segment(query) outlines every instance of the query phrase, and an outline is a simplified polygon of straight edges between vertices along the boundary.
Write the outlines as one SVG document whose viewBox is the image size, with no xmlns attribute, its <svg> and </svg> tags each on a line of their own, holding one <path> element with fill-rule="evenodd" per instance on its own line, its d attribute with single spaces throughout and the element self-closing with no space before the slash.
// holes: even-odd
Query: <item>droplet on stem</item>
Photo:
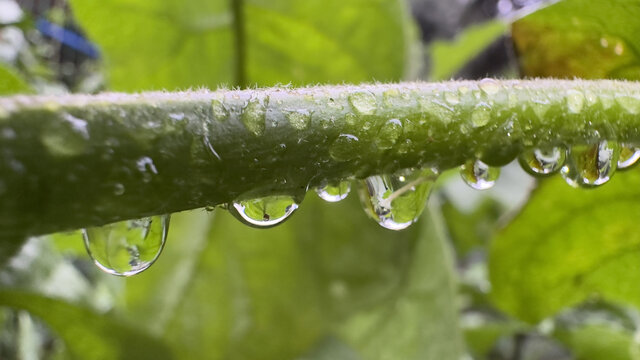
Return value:
<svg viewBox="0 0 640 360">
<path fill-rule="evenodd" d="M 560 170 L 566 159 L 566 148 L 557 146 L 559 147 L 529 149 L 526 150 L 520 155 L 518 159 L 521 166 L 525 171 L 535 176 L 543 176 L 550 175 Z"/>
<path fill-rule="evenodd" d="M 137 274 L 149 268 L 159 256 L 164 246 L 169 228 L 170 215 L 162 215 L 133 220 L 128 220 L 97 227 L 83 229 L 83 234 L 85 246 L 89 255 L 100 269 L 110 274 L 122 276 L 129 276 Z"/>
<path fill-rule="evenodd" d="M 608 141 L 604 140 L 597 144 L 583 145 L 576 145 L 571 147 L 567 155 L 566 164 L 561 168 L 561 173 L 568 184 L 574 187 L 580 187 L 591 188 L 608 182 L 615 172 L 620 152 L 618 144 L 613 141 Z"/>
<path fill-rule="evenodd" d="M 237 201 L 228 206 L 229 211 L 238 219 L 245 224 L 253 227 L 262 228 L 268 228 L 279 224 L 286 220 L 299 206 L 292 196 L 282 195 L 276 195 L 250 200 Z"/>
<path fill-rule="evenodd" d="M 638 159 L 640 159 L 640 148 L 632 145 L 625 144 L 621 144 L 620 149 L 620 154 L 617 165 L 617 169 L 626 169 L 632 166 L 637 163 Z"/>
<path fill-rule="evenodd" d="M 342 200 L 346 198 L 350 192 L 351 188 L 351 183 L 348 181 L 342 181 L 336 184 L 332 184 L 328 183 L 316 188 L 315 190 L 319 197 L 324 200 L 328 202 L 337 202 Z"/>
<path fill-rule="evenodd" d="M 492 167 L 478 159 L 479 160 L 472 160 L 461 166 L 460 174 L 465 183 L 474 189 L 479 190 L 485 190 L 493 187 L 500 174 L 500 167 Z"/>
</svg>

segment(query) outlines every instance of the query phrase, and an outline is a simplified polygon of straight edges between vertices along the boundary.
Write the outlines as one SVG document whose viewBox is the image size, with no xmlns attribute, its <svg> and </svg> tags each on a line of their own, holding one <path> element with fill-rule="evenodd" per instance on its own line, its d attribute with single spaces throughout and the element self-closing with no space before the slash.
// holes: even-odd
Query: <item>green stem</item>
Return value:
<svg viewBox="0 0 640 360">
<path fill-rule="evenodd" d="M 312 87 L 296 89 L 282 88 L 236 91 L 227 90 L 168 93 L 69 95 L 56 97 L 24 96 L 0 98 L 0 236 L 40 234 L 225 203 L 238 199 L 278 194 L 303 194 L 309 186 L 350 177 L 361 178 L 404 168 L 428 166 L 446 170 L 476 157 L 492 165 L 500 166 L 512 160 L 523 148 L 595 142 L 603 138 L 640 144 L 640 82 L 535 80 L 531 81 L 416 83 Z"/>
</svg>

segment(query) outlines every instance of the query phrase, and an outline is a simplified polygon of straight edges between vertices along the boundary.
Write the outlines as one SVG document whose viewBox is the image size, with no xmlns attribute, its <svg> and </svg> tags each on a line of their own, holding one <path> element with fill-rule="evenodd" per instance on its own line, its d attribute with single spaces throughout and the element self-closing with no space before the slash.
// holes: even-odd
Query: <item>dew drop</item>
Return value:
<svg viewBox="0 0 640 360">
<path fill-rule="evenodd" d="M 118 196 L 123 195 L 125 191 L 125 187 L 124 185 L 120 183 L 115 183 L 113 191 L 114 195 Z"/>
<path fill-rule="evenodd" d="M 286 118 L 292 127 L 298 130 L 302 130 L 306 129 L 309 125 L 311 120 L 311 113 L 307 110 L 300 110 L 296 111 L 291 111 L 286 114 Z"/>
<path fill-rule="evenodd" d="M 458 95 L 456 93 L 452 92 L 445 92 L 444 95 L 445 100 L 448 104 L 452 105 L 456 105 L 460 103 L 460 99 Z"/>
<path fill-rule="evenodd" d="M 552 174 L 560 170 L 564 164 L 566 157 L 566 150 L 562 147 L 552 147 L 547 149 L 532 149 L 526 150 L 520 155 L 518 159 L 521 166 L 525 171 L 535 176 L 543 176 Z"/>
<path fill-rule="evenodd" d="M 493 187 L 500 174 L 500 167 L 492 167 L 488 165 L 480 160 L 472 160 L 461 166 L 460 174 L 465 183 L 474 189 L 481 190 L 485 190 Z"/>
<path fill-rule="evenodd" d="M 371 176 L 363 181 L 364 185 L 360 193 L 360 198 L 367 215 L 383 227 L 392 230 L 401 230 L 407 228 L 417 220 L 424 208 L 437 175 L 433 169 L 415 170 L 407 169 L 391 175 Z"/>
<path fill-rule="evenodd" d="M 211 102 L 212 110 L 214 118 L 219 121 L 225 121 L 230 117 L 230 113 L 229 111 L 222 101 L 218 99 L 213 99 Z"/>
<path fill-rule="evenodd" d="M 640 158 L 640 148 L 635 146 L 625 144 L 621 144 L 620 149 L 620 154 L 617 165 L 617 169 L 626 169 L 634 165 Z"/>
<path fill-rule="evenodd" d="M 471 116 L 471 120 L 473 127 L 482 127 L 488 124 L 490 120 L 491 116 L 491 109 L 489 105 L 482 103 L 475 107 L 475 108 L 472 112 Z"/>
<path fill-rule="evenodd" d="M 324 200 L 328 202 L 337 202 L 342 200 L 346 198 L 350 192 L 351 188 L 351 183 L 348 181 L 342 181 L 337 184 L 332 184 L 328 183 L 318 187 L 315 190 L 319 197 Z"/>
<path fill-rule="evenodd" d="M 342 134 L 334 141 L 329 150 L 332 158 L 337 161 L 347 161 L 355 158 L 359 155 L 357 150 L 359 139 L 355 135 L 349 134 Z"/>
<path fill-rule="evenodd" d="M 129 276 L 137 274 L 149 268 L 159 256 L 164 246 L 169 228 L 170 215 L 162 215 L 133 220 L 128 220 L 97 227 L 83 229 L 84 242 L 88 253 L 98 267 L 105 272 L 115 275 L 124 276 Z"/>
<path fill-rule="evenodd" d="M 489 95 L 493 95 L 497 94 L 500 90 L 500 86 L 498 82 L 496 80 L 489 78 L 485 78 L 480 81 L 479 84 L 480 89 L 486 94 Z"/>
<path fill-rule="evenodd" d="M 566 164 L 561 168 L 561 173 L 568 184 L 574 187 L 584 187 L 589 188 L 604 184 L 608 181 L 615 172 L 620 151 L 617 143 L 612 141 L 601 141 L 600 143 L 588 145 L 577 145 L 572 147 L 567 154 Z"/>
<path fill-rule="evenodd" d="M 583 108 L 585 100 L 585 97 L 583 93 L 577 90 L 572 89 L 567 91 L 567 95 L 566 100 L 569 113 L 577 114 L 581 112 Z"/>
<path fill-rule="evenodd" d="M 232 215 L 233 215 L 246 225 L 259 228 L 267 228 L 272 227 L 281 223 L 289 217 L 298 207 L 298 205 L 292 196 L 279 195 L 277 196 L 272 196 L 256 199 L 243 201 L 233 202 L 228 208 Z"/>
<path fill-rule="evenodd" d="M 616 96 L 615 101 L 627 112 L 634 115 L 640 113 L 640 99 L 634 97 L 628 96 Z"/>
<path fill-rule="evenodd" d="M 380 129 L 376 138 L 375 143 L 379 149 L 388 149 L 392 148 L 402 134 L 403 130 L 402 122 L 397 119 L 391 119 L 384 124 Z"/>
<path fill-rule="evenodd" d="M 358 92 L 353 94 L 349 95 L 348 100 L 350 104 L 354 110 L 358 115 L 372 115 L 375 113 L 377 106 L 377 101 L 375 97 L 372 93 L 366 92 Z"/>
<path fill-rule="evenodd" d="M 252 133 L 257 136 L 263 135 L 266 127 L 265 121 L 266 119 L 266 107 L 260 99 L 256 98 L 252 98 L 245 107 L 241 116 L 241 119 L 246 128 Z"/>
</svg>

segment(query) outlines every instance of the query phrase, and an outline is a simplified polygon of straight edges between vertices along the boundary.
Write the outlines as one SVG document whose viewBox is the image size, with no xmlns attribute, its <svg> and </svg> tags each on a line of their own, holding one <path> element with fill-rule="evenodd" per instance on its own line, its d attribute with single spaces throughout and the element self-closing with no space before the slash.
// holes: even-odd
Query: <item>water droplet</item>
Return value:
<svg viewBox="0 0 640 360">
<path fill-rule="evenodd" d="M 424 208 L 437 174 L 433 169 L 427 169 L 418 171 L 407 169 L 392 175 L 371 176 L 364 180 L 360 198 L 367 214 L 381 226 L 391 230 L 402 230 L 414 223 L 418 219 Z"/>
<path fill-rule="evenodd" d="M 212 108 L 212 112 L 215 119 L 219 121 L 225 121 L 229 118 L 230 114 L 229 110 L 227 108 L 224 104 L 220 99 L 212 99 L 211 104 Z"/>
<path fill-rule="evenodd" d="M 568 184 L 574 187 L 584 187 L 589 188 L 604 184 L 608 181 L 615 172 L 620 151 L 617 143 L 612 141 L 602 141 L 597 144 L 572 146 L 568 153 L 566 163 L 561 169 L 561 173 Z"/>
<path fill-rule="evenodd" d="M 567 95 L 566 100 L 569 113 L 577 114 L 581 112 L 584 105 L 585 99 L 584 94 L 577 90 L 571 89 L 567 91 Z"/>
<path fill-rule="evenodd" d="M 640 148 L 635 146 L 625 144 L 621 144 L 620 149 L 620 154 L 617 165 L 617 169 L 626 169 L 630 167 L 636 163 L 640 157 Z"/>
<path fill-rule="evenodd" d="M 168 232 L 170 215 L 162 215 L 133 220 L 128 220 L 110 224 L 100 227 L 84 229 L 83 234 L 85 246 L 94 263 L 102 270 L 110 274 L 124 276 L 129 276 L 137 274 L 147 269 L 156 261 L 164 246 Z"/>
<path fill-rule="evenodd" d="M 447 92 L 444 93 L 444 97 L 446 102 L 451 105 L 456 105 L 460 103 L 460 99 L 458 95 L 456 93 L 447 91 Z"/>
<path fill-rule="evenodd" d="M 355 135 L 349 134 L 341 134 L 333 143 L 330 148 L 330 154 L 333 159 L 337 161 L 347 161 L 356 158 L 358 154 L 357 148 L 359 139 Z"/>
<path fill-rule="evenodd" d="M 551 106 L 550 101 L 546 99 L 544 100 L 532 100 L 530 103 L 530 107 L 536 115 L 540 120 L 544 120 L 544 118 Z"/>
<path fill-rule="evenodd" d="M 377 101 L 375 97 L 372 93 L 366 92 L 358 92 L 353 94 L 349 95 L 348 100 L 350 104 L 354 110 L 358 115 L 371 115 L 375 113 L 377 106 Z"/>
<path fill-rule="evenodd" d="M 261 99 L 256 98 L 252 98 L 247 104 L 243 110 L 241 117 L 241 119 L 246 128 L 252 133 L 257 136 L 263 135 L 266 127 L 266 108 Z"/>
<path fill-rule="evenodd" d="M 43 144 L 53 156 L 68 157 L 79 155 L 85 152 L 88 145 L 89 136 L 88 125 L 88 121 L 74 117 L 70 114 L 66 113 L 62 115 L 64 121 L 49 125 L 41 134 L 41 140 Z"/>
<path fill-rule="evenodd" d="M 348 181 L 342 181 L 337 184 L 332 184 L 328 183 L 318 187 L 315 190 L 319 197 L 328 202 L 337 202 L 346 198 L 350 192 L 351 188 L 351 183 Z"/>
<path fill-rule="evenodd" d="M 566 150 L 562 147 L 550 147 L 552 148 L 538 149 L 533 149 L 525 150 L 519 157 L 519 162 L 522 168 L 529 173 L 536 176 L 545 175 L 549 175 L 559 170 L 564 164 L 566 157 Z"/>
<path fill-rule="evenodd" d="M 488 104 L 480 103 L 475 108 L 472 112 L 471 116 L 471 120 L 473 127 L 482 127 L 488 124 L 490 120 L 491 116 L 491 108 Z"/>
<path fill-rule="evenodd" d="M 114 195 L 119 196 L 119 195 L 123 195 L 125 191 L 125 187 L 124 185 L 120 183 L 116 183 L 114 186 L 114 192 L 113 190 Z"/>
<path fill-rule="evenodd" d="M 500 90 L 500 85 L 496 80 L 489 78 L 485 78 L 480 81 L 479 84 L 480 89 L 486 94 L 489 95 L 493 95 L 497 94 Z"/>
<path fill-rule="evenodd" d="M 306 129 L 309 125 L 311 121 L 311 113 L 307 110 L 300 110 L 296 111 L 291 111 L 286 114 L 286 118 L 292 127 L 298 130 L 302 130 Z"/>
<path fill-rule="evenodd" d="M 617 96 L 616 98 L 615 96 L 615 101 L 627 112 L 634 115 L 640 113 L 640 99 L 634 97 L 628 96 Z"/>
<path fill-rule="evenodd" d="M 150 157 L 145 156 L 138 159 L 136 163 L 138 170 L 142 173 L 144 182 L 148 182 L 151 181 L 153 175 L 157 175 L 158 172 L 153 161 Z"/>
<path fill-rule="evenodd" d="M 290 196 L 279 195 L 277 196 L 271 196 L 257 199 L 235 202 L 228 208 L 232 214 L 242 222 L 253 227 L 264 228 L 272 227 L 283 222 L 299 207 L 296 201 Z"/>
<path fill-rule="evenodd" d="M 379 149 L 388 149 L 392 148 L 402 134 L 403 130 L 402 122 L 397 119 L 388 120 L 379 130 L 375 143 Z"/>
<path fill-rule="evenodd" d="M 496 167 L 492 167 L 479 160 L 472 160 L 461 166 L 461 170 L 460 173 L 463 180 L 471 187 L 478 190 L 485 190 L 493 187 L 500 174 L 500 168 Z"/>
</svg>

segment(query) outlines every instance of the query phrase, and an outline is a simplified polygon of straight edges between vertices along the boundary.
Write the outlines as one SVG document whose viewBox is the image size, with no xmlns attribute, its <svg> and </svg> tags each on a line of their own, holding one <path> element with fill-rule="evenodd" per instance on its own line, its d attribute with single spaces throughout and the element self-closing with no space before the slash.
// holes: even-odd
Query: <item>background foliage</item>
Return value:
<svg viewBox="0 0 640 360">
<path fill-rule="evenodd" d="M 383 230 L 365 217 L 355 193 L 341 203 L 328 205 L 309 192 L 299 211 L 283 225 L 262 231 L 244 226 L 224 211 L 197 210 L 173 215 L 168 245 L 156 265 L 136 277 L 124 279 L 101 274 L 88 260 L 77 232 L 27 240 L 21 249 L 2 247 L 3 268 L 0 274 L 0 358 L 109 359 L 461 359 L 637 359 L 640 355 L 636 334 L 640 319 L 639 259 L 637 169 L 616 176 L 612 182 L 595 191 L 570 190 L 559 177 L 536 182 L 514 167 L 506 167 L 496 189 L 481 194 L 465 188 L 455 174 L 444 173 L 420 222 L 405 232 Z M 31 34 L 0 66 L 0 93 L 116 90 L 129 91 L 207 87 L 441 79 L 464 75 L 539 76 L 636 79 L 640 2 L 633 0 L 605 2 L 565 0 L 524 17 L 510 10 L 492 21 L 473 20 L 453 38 L 431 39 L 419 14 L 425 8 L 442 6 L 436 1 L 371 0 L 279 1 L 177 1 L 105 0 L 98 4 L 73 0 L 70 5 L 76 21 L 100 50 L 101 60 L 81 59 L 70 72 L 50 58 L 47 39 Z M 32 13 L 2 24 L 0 34 L 32 31 L 38 17 L 63 25 L 71 20 L 54 9 L 47 13 Z M 505 61 L 498 70 L 486 66 L 497 61 L 513 44 L 518 62 Z M 409 5 L 420 21 L 422 41 L 409 14 Z"/>
</svg>

